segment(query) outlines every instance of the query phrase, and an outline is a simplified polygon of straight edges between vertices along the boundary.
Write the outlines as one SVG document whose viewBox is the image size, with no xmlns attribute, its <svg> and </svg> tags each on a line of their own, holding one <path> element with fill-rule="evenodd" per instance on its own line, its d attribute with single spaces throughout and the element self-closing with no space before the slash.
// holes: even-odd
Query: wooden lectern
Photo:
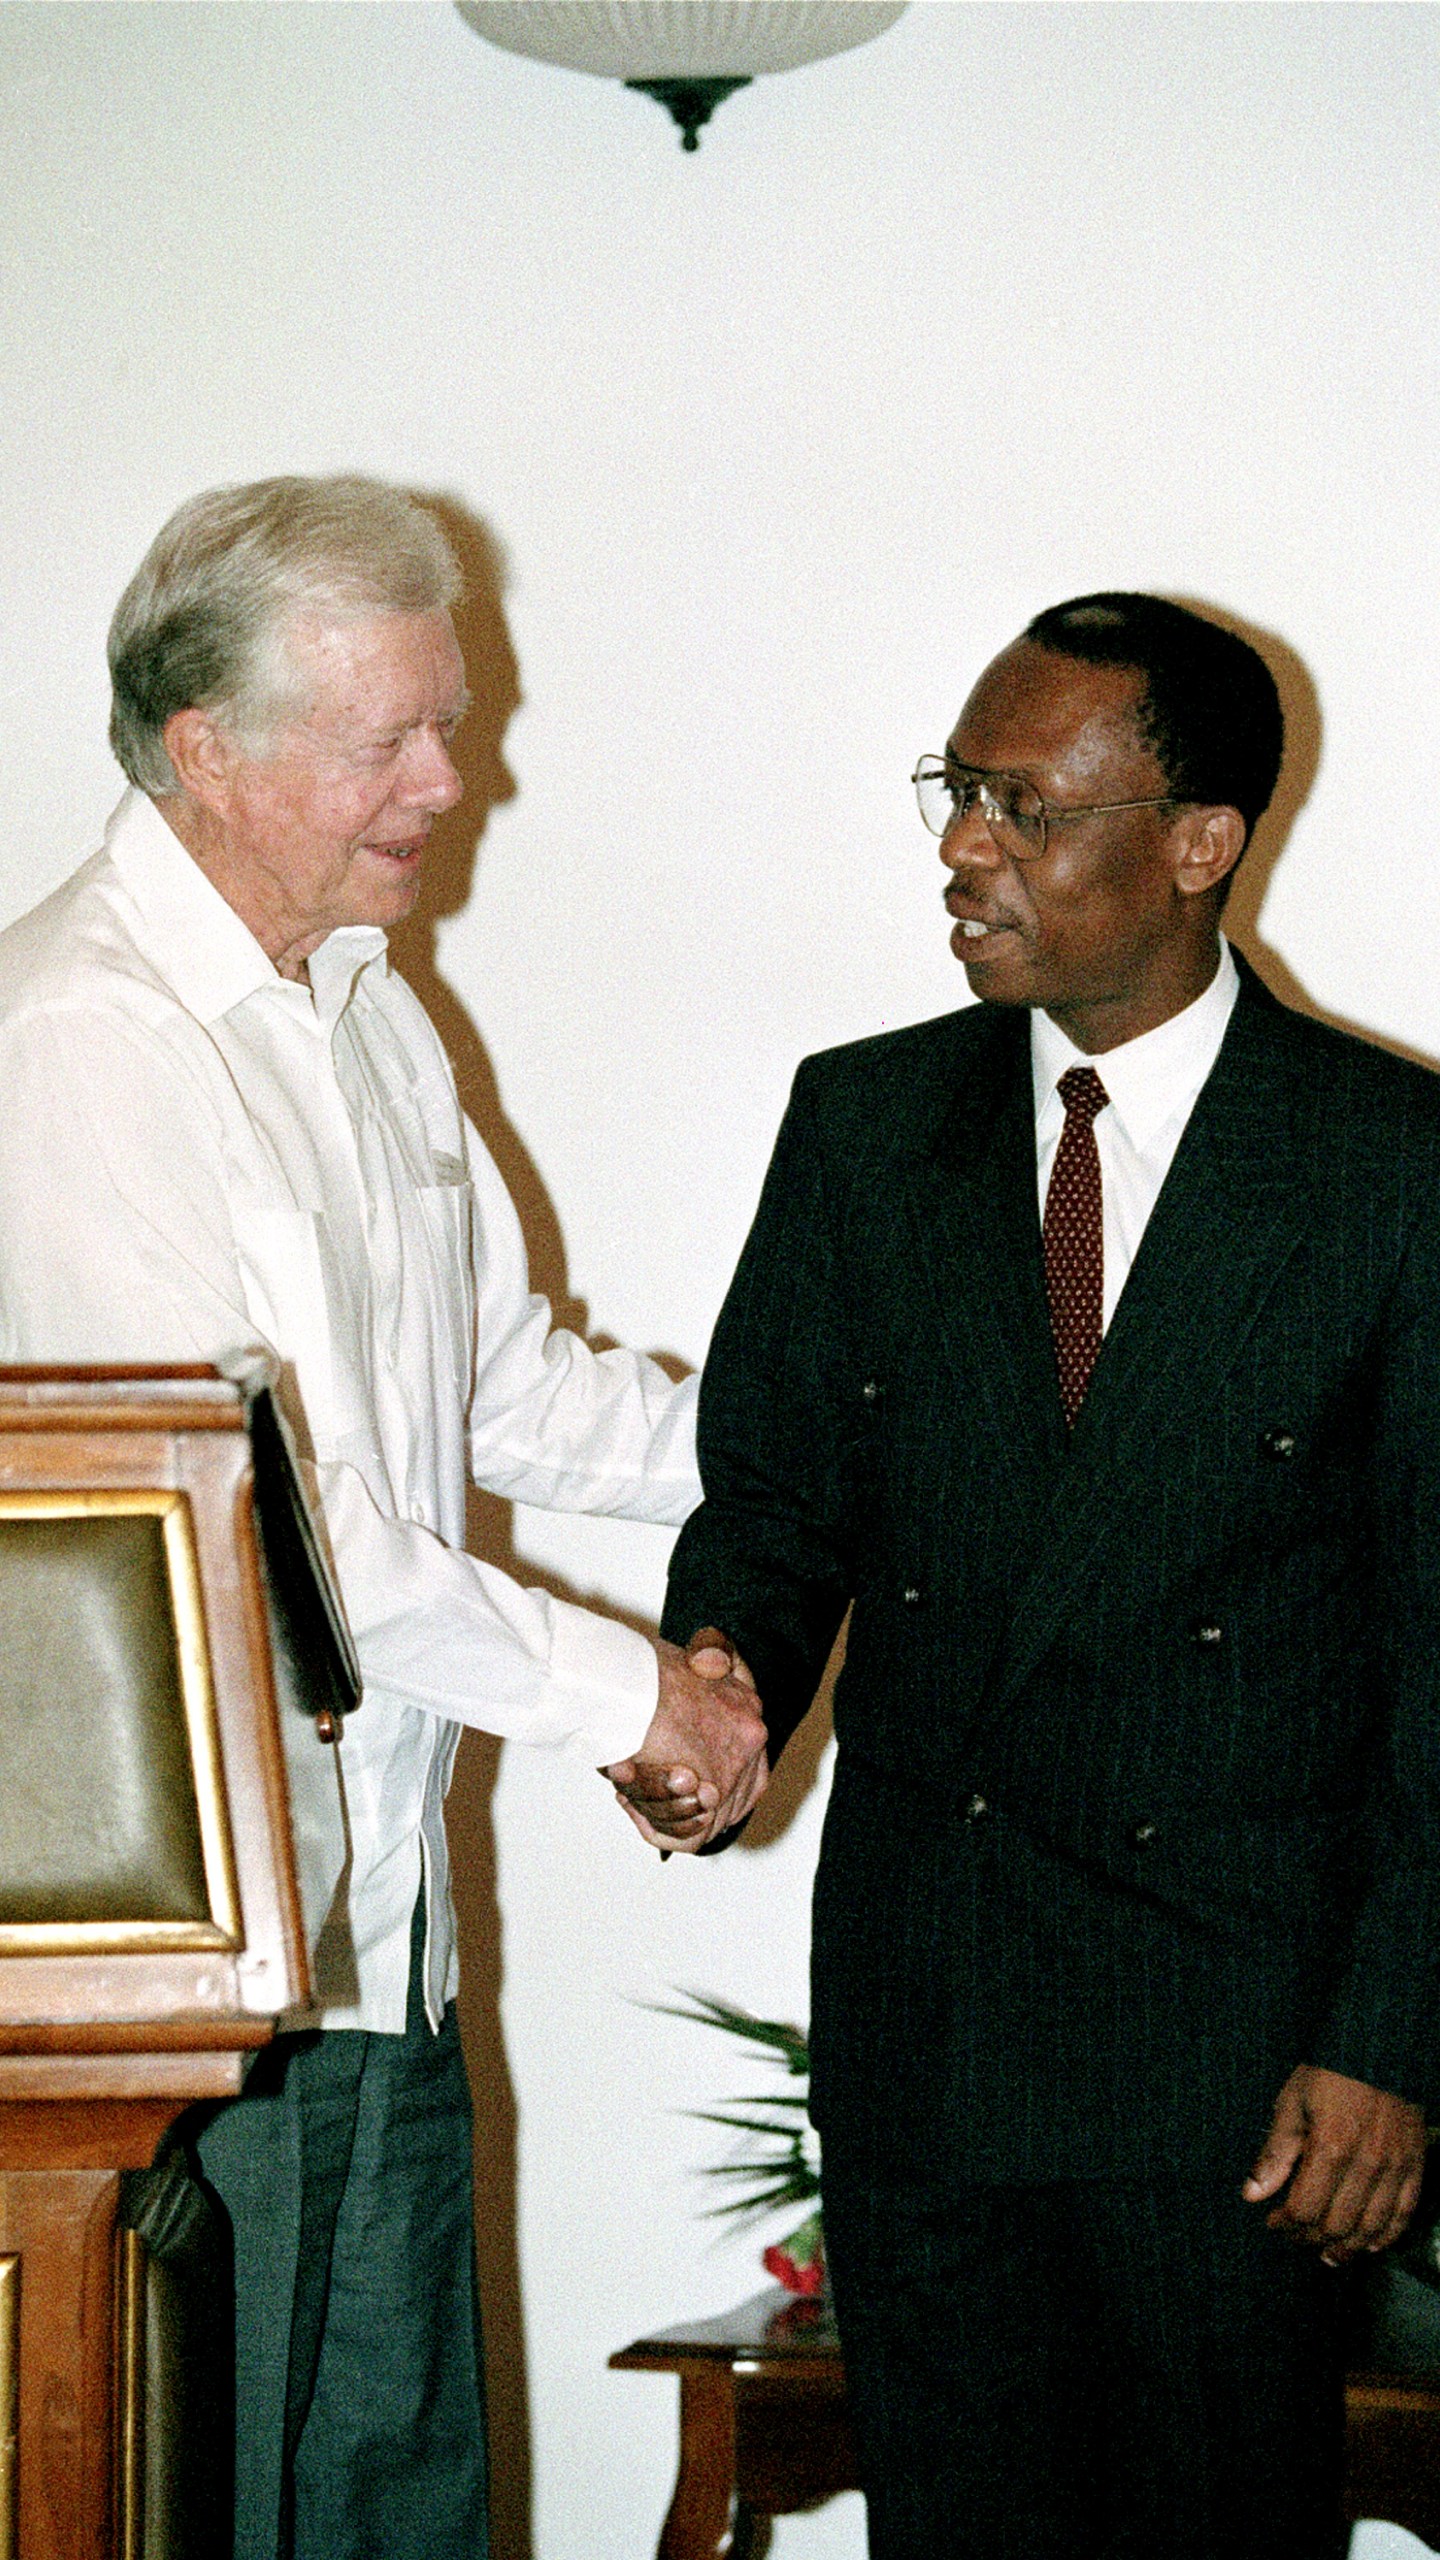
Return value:
<svg viewBox="0 0 1440 2560">
<path fill-rule="evenodd" d="M 210 1369 L 72 1372 L 0 1369 L 0 2560 L 189 2560 L 197 2536 L 168 2506 L 158 2398 L 176 2364 L 157 2331 L 166 2310 L 166 2271 L 121 2205 L 186 2107 L 238 2091 L 247 2057 L 310 1994 L 272 1658 L 273 1579 L 257 1543 L 248 1394 Z"/>
</svg>

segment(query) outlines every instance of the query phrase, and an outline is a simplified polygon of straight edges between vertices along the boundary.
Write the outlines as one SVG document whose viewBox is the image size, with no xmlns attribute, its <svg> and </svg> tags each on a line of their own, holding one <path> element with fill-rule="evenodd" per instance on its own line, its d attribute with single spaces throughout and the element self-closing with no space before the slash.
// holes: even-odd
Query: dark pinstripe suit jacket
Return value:
<svg viewBox="0 0 1440 2560">
<path fill-rule="evenodd" d="M 725 1626 L 752 1662 L 777 1745 L 805 1713 L 847 1605 L 854 1607 L 834 1713 L 841 1750 L 815 1896 L 813 2098 L 829 2154 L 885 2184 L 918 2145 L 943 2178 L 1245 2171 L 1290 2068 L 1306 2059 L 1433 2104 L 1440 2096 L 1440 1079 L 1282 1008 L 1247 971 L 1227 1036 L 1154 1211 L 1068 1446 L 1048 1335 L 1037 1209 L 1027 1014 L 977 1008 L 806 1061 L 711 1353 L 700 1410 L 705 1502 L 678 1541 L 665 1629 L 682 1640 L 706 1620 Z"/>
</svg>

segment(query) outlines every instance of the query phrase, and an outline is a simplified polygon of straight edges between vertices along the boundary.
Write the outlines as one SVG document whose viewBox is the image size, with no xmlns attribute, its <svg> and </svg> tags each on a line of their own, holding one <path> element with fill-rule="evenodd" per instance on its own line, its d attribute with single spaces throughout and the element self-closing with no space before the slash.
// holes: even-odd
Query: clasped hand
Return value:
<svg viewBox="0 0 1440 2560">
<path fill-rule="evenodd" d="M 622 1807 L 643 1838 L 661 1850 L 697 1850 L 747 1816 L 768 1782 L 766 1732 L 750 1671 L 718 1629 L 700 1629 L 685 1651 L 659 1639 L 660 1690 L 657 1710 L 637 1754 L 602 1771 L 613 1784 Z"/>
<path fill-rule="evenodd" d="M 1267 2216 L 1270 2226 L 1320 2250 L 1325 2263 L 1339 2266 L 1357 2253 L 1382 2251 L 1400 2237 L 1418 2201 L 1425 2156 L 1425 2121 L 1422 2109 L 1395 2094 L 1314 2066 L 1302 2066 L 1292 2073 L 1281 2091 L 1269 2136 L 1242 2190 L 1251 2204 L 1280 2197 Z"/>
</svg>

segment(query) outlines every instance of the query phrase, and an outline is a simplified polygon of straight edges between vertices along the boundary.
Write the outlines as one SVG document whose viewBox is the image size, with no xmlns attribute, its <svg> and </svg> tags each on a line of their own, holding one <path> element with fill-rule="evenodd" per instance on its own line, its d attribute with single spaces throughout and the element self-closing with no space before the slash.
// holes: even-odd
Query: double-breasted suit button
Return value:
<svg viewBox="0 0 1440 2560">
<path fill-rule="evenodd" d="M 919 1604 L 922 1598 L 921 1588 L 915 1584 L 907 1584 L 904 1588 L 902 1594 L 903 1601 L 906 1605 L 913 1606 Z"/>
<path fill-rule="evenodd" d="M 973 1824 L 983 1821 L 990 1813 L 989 1802 L 983 1794 L 975 1793 L 970 1798 L 965 1808 L 965 1819 L 967 1823 Z"/>
<path fill-rule="evenodd" d="M 1145 1820 L 1133 1825 L 1130 1836 L 1132 1846 L 1138 1850 L 1150 1845 L 1156 1837 L 1157 1827 L 1153 1821 Z"/>
<path fill-rule="evenodd" d="M 870 1377 L 863 1384 L 861 1390 L 863 1400 L 870 1404 L 876 1403 L 883 1397 L 884 1389 L 882 1382 Z"/>
<path fill-rule="evenodd" d="M 1191 1629 L 1191 1641 L 1199 1647 L 1213 1647 L 1223 1643 L 1223 1628 L 1217 1623 L 1201 1620 L 1194 1623 Z"/>
<path fill-rule="evenodd" d="M 1260 1436 L 1260 1446 L 1264 1456 L 1277 1461 L 1284 1461 L 1294 1458 L 1298 1448 L 1298 1437 L 1293 1431 L 1283 1426 L 1276 1425 L 1265 1429 Z"/>
</svg>

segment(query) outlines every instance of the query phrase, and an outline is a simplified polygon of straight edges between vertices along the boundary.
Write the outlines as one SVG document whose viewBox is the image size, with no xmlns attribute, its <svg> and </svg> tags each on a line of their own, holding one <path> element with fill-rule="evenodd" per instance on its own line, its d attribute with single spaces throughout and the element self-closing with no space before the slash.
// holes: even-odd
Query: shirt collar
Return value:
<svg viewBox="0 0 1440 2560">
<path fill-rule="evenodd" d="M 309 957 L 308 969 L 317 1017 L 326 1032 L 332 1029 L 348 1003 L 359 975 L 373 964 L 382 975 L 388 971 L 387 937 L 381 928 L 368 926 L 337 927 Z"/>
<path fill-rule="evenodd" d="M 1155 1028 L 1094 1058 L 1079 1050 L 1049 1017 L 1037 1008 L 1031 1015 L 1032 1076 L 1037 1123 L 1059 1106 L 1055 1091 L 1062 1074 L 1077 1064 L 1097 1067 L 1116 1118 L 1133 1148 L 1140 1151 L 1152 1143 L 1166 1123 L 1192 1106 L 1217 1059 L 1239 988 L 1239 977 L 1229 945 L 1221 936 L 1219 966 L 1202 996 Z"/>
<path fill-rule="evenodd" d="M 106 828 L 106 849 L 139 914 L 146 944 L 188 1011 L 208 1025 L 263 990 L 290 988 L 243 920 L 216 889 L 149 798 L 133 788 L 124 795 Z M 343 1011 L 360 971 L 374 960 L 386 967 L 386 936 L 378 927 L 337 928 L 309 958 L 314 1016 L 327 1031 Z M 295 997 L 305 998 L 304 987 L 294 987 Z"/>
</svg>

